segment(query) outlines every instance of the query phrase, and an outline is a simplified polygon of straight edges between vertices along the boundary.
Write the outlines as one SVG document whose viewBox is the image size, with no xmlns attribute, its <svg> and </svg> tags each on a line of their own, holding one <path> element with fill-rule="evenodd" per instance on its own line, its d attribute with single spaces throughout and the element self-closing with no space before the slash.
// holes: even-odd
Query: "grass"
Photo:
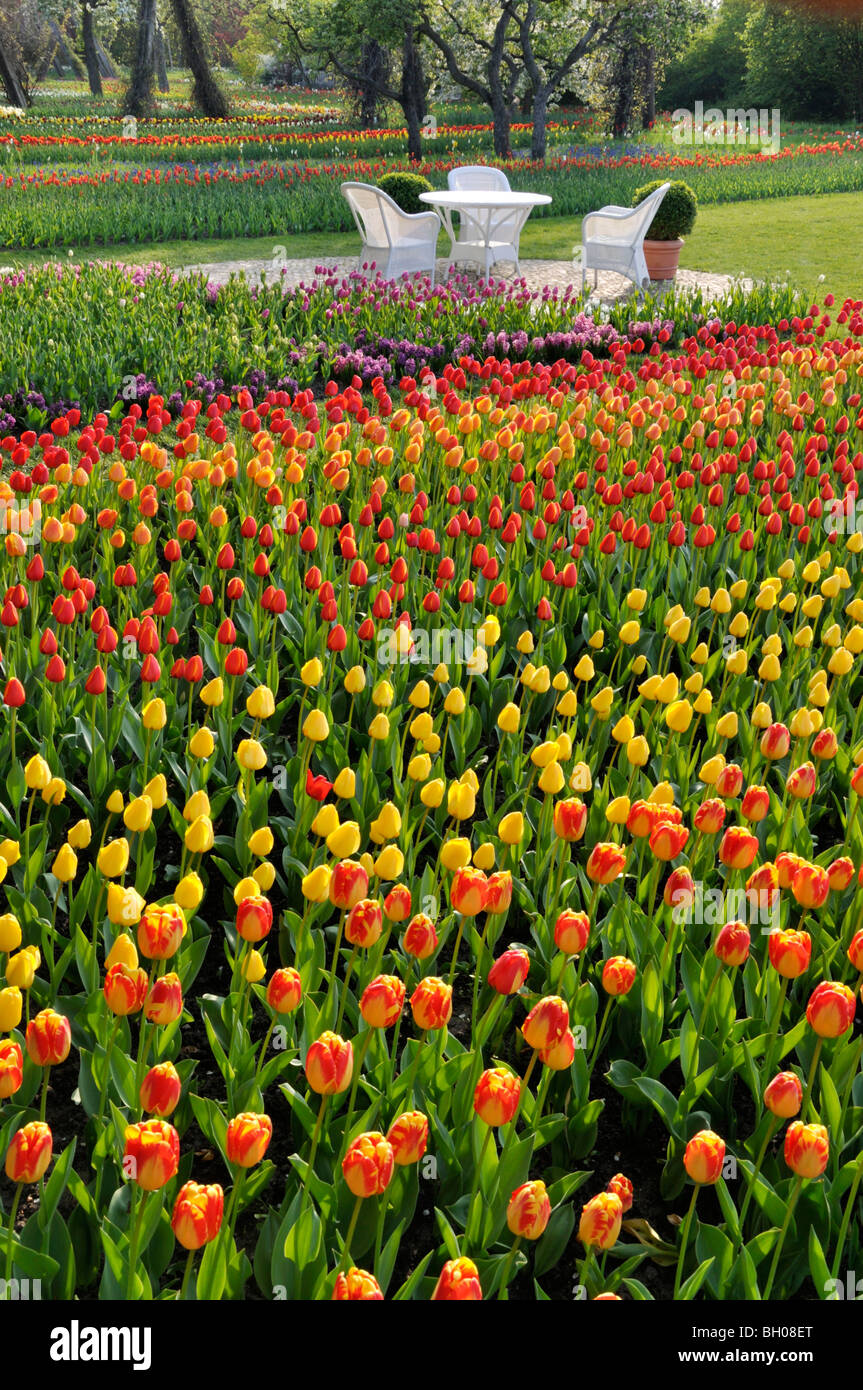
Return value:
<svg viewBox="0 0 863 1390">
<path fill-rule="evenodd" d="M 863 193 L 841 194 L 713 205 L 700 208 L 695 229 L 683 248 L 680 265 L 693 270 L 790 282 L 816 297 L 829 291 L 840 301 L 846 297 L 863 298 L 863 269 L 860 262 L 860 227 L 863 222 Z M 284 246 L 289 259 L 311 258 L 322 262 L 356 255 L 357 239 L 353 233 L 315 234 L 275 237 L 166 243 L 132 247 L 119 245 L 57 258 L 63 260 L 118 260 L 135 265 L 157 260 L 176 267 L 192 264 L 272 258 L 276 245 Z M 549 218 L 528 222 L 521 237 L 521 258 L 571 261 L 580 237 L 580 221 L 568 218 Z M 16 253 L 0 252 L 4 264 L 22 266 L 52 258 L 49 253 Z M 439 243 L 439 255 L 447 253 L 443 235 Z"/>
</svg>

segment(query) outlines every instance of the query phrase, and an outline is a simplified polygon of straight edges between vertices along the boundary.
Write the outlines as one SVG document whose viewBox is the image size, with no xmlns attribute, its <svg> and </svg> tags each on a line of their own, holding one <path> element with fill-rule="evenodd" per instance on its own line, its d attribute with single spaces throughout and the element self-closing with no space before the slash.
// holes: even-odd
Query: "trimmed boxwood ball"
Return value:
<svg viewBox="0 0 863 1390">
<path fill-rule="evenodd" d="M 380 180 L 378 186 L 392 198 L 404 212 L 413 213 L 432 210 L 427 206 L 421 203 L 418 196 L 422 193 L 432 191 L 433 185 L 423 176 L 407 172 L 394 171 L 383 176 Z"/>
<path fill-rule="evenodd" d="M 690 233 L 696 220 L 698 201 L 695 193 L 689 185 L 680 180 L 672 182 L 646 234 L 647 240 L 668 241 L 683 238 Z M 632 195 L 631 206 L 635 207 L 662 185 L 665 180 L 657 179 L 638 188 Z"/>
</svg>

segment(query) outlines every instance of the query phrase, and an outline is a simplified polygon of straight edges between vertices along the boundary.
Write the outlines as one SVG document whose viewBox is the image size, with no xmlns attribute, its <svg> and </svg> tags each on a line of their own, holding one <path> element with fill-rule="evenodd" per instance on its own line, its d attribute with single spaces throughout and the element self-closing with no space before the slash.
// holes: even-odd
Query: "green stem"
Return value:
<svg viewBox="0 0 863 1390">
<path fill-rule="evenodd" d="M 803 1178 L 798 1176 L 787 1205 L 786 1214 L 779 1235 L 775 1249 L 766 1286 L 761 1299 L 765 1302 L 769 1300 L 787 1232 L 802 1186 Z"/>
<path fill-rule="evenodd" d="M 693 1186 L 693 1193 L 684 1223 L 681 1238 L 681 1247 L 676 1270 L 673 1293 L 673 1300 L 678 1300 L 681 1277 L 683 1269 L 692 1220 L 700 1187 L 699 1183 Z"/>
<path fill-rule="evenodd" d="M 481 1147 L 478 1161 L 474 1172 L 465 1228 L 463 1247 L 463 1253 L 467 1253 L 470 1243 L 473 1224 L 473 1216 L 476 1199 L 480 1184 L 482 1168 L 487 1150 L 493 1134 L 492 1126 L 488 1125 L 486 1129 L 486 1133 Z"/>
<path fill-rule="evenodd" d="M 13 1267 L 14 1229 L 24 1183 L 20 1181 L 16 1186 L 8 1227 L 8 1232 L 5 1277 L 7 1287 L 11 1279 Z"/>
<path fill-rule="evenodd" d="M 125 1298 L 127 1302 L 131 1300 L 132 1291 L 137 1261 L 139 1240 L 143 1218 L 149 1193 L 144 1192 L 138 1201 L 137 1212 L 135 1217 L 129 1251 L 129 1263 Z"/>
<path fill-rule="evenodd" d="M 857 1193 L 863 1174 L 863 1153 L 858 1160 L 854 1178 L 848 1196 L 840 1228 L 831 1276 L 833 1280 L 837 1278 L 852 1211 L 854 1210 Z"/>
<path fill-rule="evenodd" d="M 501 1276 L 501 1281 L 498 1294 L 498 1300 L 508 1301 L 507 1287 L 510 1278 L 512 1265 L 516 1254 L 522 1239 L 522 1236 L 516 1236 L 514 1240 L 506 1260 Z"/>
<path fill-rule="evenodd" d="M 805 1092 L 802 1103 L 800 1113 L 801 1120 L 806 1121 L 807 1109 L 811 1103 L 811 1095 L 815 1076 L 823 1045 L 823 1038 L 819 1037 L 814 1050 Z M 817 1113 L 812 1105 L 812 1111 L 817 1120 Z"/>
<path fill-rule="evenodd" d="M 341 1273 L 348 1263 L 350 1256 L 350 1247 L 355 1230 L 363 1200 L 363 1196 L 358 1196 L 356 1199 L 341 1255 L 336 1273 L 336 1278 Z"/>
<path fill-rule="evenodd" d="M 326 1094 L 322 1096 L 316 1123 L 312 1134 L 310 1154 L 306 1174 L 301 1192 L 300 1212 L 302 1213 L 317 1150 L 327 1102 L 329 1098 Z"/>
<path fill-rule="evenodd" d="M 181 1301 L 185 1300 L 188 1286 L 193 1266 L 195 1254 L 195 1250 L 189 1250 L 184 1272 L 182 1283 L 177 1295 L 177 1299 Z"/>
<path fill-rule="evenodd" d="M 781 1122 L 779 1117 L 774 1115 L 771 1119 L 767 1132 L 757 1157 L 755 1166 L 747 1187 L 739 1218 L 740 1239 L 742 1246 L 745 1217 L 770 1142 L 778 1126 Z"/>
</svg>

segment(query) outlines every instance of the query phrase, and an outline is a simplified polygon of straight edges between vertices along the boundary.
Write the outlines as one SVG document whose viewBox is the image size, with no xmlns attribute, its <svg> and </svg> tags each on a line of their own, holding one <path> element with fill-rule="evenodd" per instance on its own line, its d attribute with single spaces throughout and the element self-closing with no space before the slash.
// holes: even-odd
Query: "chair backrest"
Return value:
<svg viewBox="0 0 863 1390">
<path fill-rule="evenodd" d="M 365 244 L 371 246 L 392 246 L 392 231 L 399 219 L 400 208 L 386 192 L 374 186 L 358 182 L 348 182 L 341 185 L 340 190 L 351 208 L 359 232 Z"/>
<path fill-rule="evenodd" d="M 450 170 L 448 174 L 448 188 L 453 191 L 510 191 L 509 177 L 501 170 L 487 166 L 462 166 Z"/>
<path fill-rule="evenodd" d="M 648 230 L 652 221 L 670 186 L 670 182 L 666 182 L 652 193 L 633 209 L 633 228 L 635 236 L 640 237 Z"/>
</svg>

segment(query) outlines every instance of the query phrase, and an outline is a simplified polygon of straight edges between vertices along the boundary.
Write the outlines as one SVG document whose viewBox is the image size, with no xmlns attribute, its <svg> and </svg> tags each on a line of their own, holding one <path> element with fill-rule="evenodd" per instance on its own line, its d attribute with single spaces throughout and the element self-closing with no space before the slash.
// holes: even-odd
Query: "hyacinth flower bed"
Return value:
<svg viewBox="0 0 863 1390">
<path fill-rule="evenodd" d="M 476 284 L 460 274 L 432 290 L 426 278 L 404 283 L 385 282 L 373 268 L 344 276 L 321 265 L 308 286 L 250 285 L 241 277 L 220 288 L 198 275 L 181 277 L 159 265 L 135 268 L 94 263 L 81 266 L 47 265 L 39 269 L 0 274 L 0 429 L 41 428 L 72 405 L 91 413 L 106 407 L 116 424 L 132 401 L 162 393 L 176 413 L 185 393 L 194 390 L 208 406 L 219 393 L 246 388 L 256 400 L 269 389 L 320 390 L 333 373 L 345 385 L 357 374 L 367 386 L 379 374 L 389 387 L 427 367 L 438 373 L 462 355 L 530 356 L 536 362 L 579 361 L 584 350 L 602 358 L 619 345 L 643 353 L 680 341 L 716 315 L 716 307 L 698 293 L 645 300 L 635 322 L 627 305 L 612 306 L 604 320 L 572 291 L 529 291 L 522 280 Z M 723 316 L 736 322 L 788 322 L 810 306 L 793 292 L 767 288 L 747 294 L 737 291 L 722 303 Z"/>
<path fill-rule="evenodd" d="M 440 373 L 298 391 L 129 404 L 120 420 L 72 409 L 3 441 L 2 743 L 0 747 L 0 1136 L 4 1274 L 40 1279 L 44 1298 L 86 1292 L 119 1299 L 837 1298 L 838 1274 L 860 1258 L 861 980 L 863 541 L 856 510 L 863 451 L 863 305 L 847 302 L 775 327 L 709 322 L 676 345 L 550 364 L 466 355 Z"/>
</svg>

